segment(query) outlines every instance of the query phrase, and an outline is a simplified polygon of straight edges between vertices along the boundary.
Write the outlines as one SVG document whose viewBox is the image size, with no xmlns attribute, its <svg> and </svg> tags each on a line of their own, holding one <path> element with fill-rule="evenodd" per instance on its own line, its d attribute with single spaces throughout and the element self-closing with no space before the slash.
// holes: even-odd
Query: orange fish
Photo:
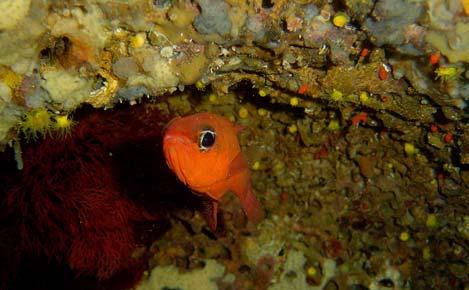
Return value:
<svg viewBox="0 0 469 290">
<path fill-rule="evenodd" d="M 229 191 L 235 193 L 239 199 L 245 213 L 250 221 L 257 223 L 263 218 L 263 212 L 252 190 L 250 173 L 246 160 L 242 154 L 237 135 L 242 129 L 225 118 L 211 113 L 199 113 L 185 117 L 172 119 L 165 130 L 163 142 L 163 148 L 167 164 L 180 180 L 194 192 L 205 197 L 206 213 L 208 223 L 212 230 L 216 230 L 218 205 L 221 198 Z"/>
</svg>

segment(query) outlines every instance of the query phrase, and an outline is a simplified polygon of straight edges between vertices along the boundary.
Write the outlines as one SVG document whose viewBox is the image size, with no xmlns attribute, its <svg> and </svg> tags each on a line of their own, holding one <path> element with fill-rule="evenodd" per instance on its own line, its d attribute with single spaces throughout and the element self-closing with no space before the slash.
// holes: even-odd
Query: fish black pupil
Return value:
<svg viewBox="0 0 469 290">
<path fill-rule="evenodd" d="M 215 141 L 215 134 L 214 132 L 209 130 L 206 130 L 201 132 L 200 143 L 200 145 L 199 143 L 201 149 L 204 150 L 211 148 L 214 145 Z"/>
</svg>

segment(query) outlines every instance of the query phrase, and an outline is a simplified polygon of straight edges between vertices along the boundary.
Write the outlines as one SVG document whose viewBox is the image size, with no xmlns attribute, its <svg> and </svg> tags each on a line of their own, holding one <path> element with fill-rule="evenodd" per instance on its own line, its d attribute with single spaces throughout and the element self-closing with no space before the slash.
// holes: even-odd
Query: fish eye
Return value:
<svg viewBox="0 0 469 290">
<path fill-rule="evenodd" d="M 206 151 L 208 150 L 214 145 L 215 141 L 215 137 L 216 135 L 214 131 L 209 129 L 205 130 L 203 130 L 200 132 L 199 139 L 199 149 L 202 151 Z"/>
</svg>

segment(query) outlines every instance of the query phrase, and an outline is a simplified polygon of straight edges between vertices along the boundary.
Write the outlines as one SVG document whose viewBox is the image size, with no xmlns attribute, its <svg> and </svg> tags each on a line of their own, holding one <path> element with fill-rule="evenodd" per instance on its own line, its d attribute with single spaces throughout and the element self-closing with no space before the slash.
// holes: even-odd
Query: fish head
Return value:
<svg viewBox="0 0 469 290">
<path fill-rule="evenodd" d="M 167 126 L 164 133 L 163 144 L 163 149 L 167 164 L 180 180 L 193 190 L 200 193 L 205 193 L 210 196 L 210 187 L 214 184 L 219 183 L 225 179 L 229 173 L 231 161 L 236 157 L 240 150 L 237 134 L 238 130 L 236 126 L 225 118 L 211 113 L 199 113 L 184 117 L 180 117 L 172 120 Z M 211 197 L 218 199 L 218 197 L 212 196 Z"/>
</svg>

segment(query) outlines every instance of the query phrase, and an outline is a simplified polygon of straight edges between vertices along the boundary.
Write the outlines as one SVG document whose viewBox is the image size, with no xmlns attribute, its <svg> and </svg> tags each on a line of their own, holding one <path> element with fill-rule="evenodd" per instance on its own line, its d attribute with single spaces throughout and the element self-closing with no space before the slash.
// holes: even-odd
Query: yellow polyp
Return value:
<svg viewBox="0 0 469 290">
<path fill-rule="evenodd" d="M 258 92 L 259 96 L 263 97 L 267 96 L 267 92 L 263 89 L 260 89 Z"/>
<path fill-rule="evenodd" d="M 343 99 L 343 93 L 338 90 L 334 89 L 333 89 L 332 93 L 330 95 L 332 100 L 335 101 L 342 101 Z"/>
<path fill-rule="evenodd" d="M 196 88 L 199 90 L 203 90 L 205 89 L 205 85 L 202 81 L 198 80 L 195 84 Z"/>
<path fill-rule="evenodd" d="M 429 228 L 436 228 L 438 226 L 438 222 L 437 218 L 435 214 L 429 214 L 427 217 L 426 222 L 426 226 Z"/>
<path fill-rule="evenodd" d="M 257 110 L 258 115 L 262 117 L 266 116 L 268 112 L 266 109 L 260 108 Z"/>
<path fill-rule="evenodd" d="M 335 131 L 339 129 L 340 127 L 339 121 L 337 120 L 331 120 L 327 128 L 327 129 L 331 131 Z"/>
<path fill-rule="evenodd" d="M 24 115 L 23 120 L 20 124 L 21 130 L 27 139 L 31 138 L 35 139 L 39 135 L 45 136 L 50 130 L 52 123 L 50 114 L 47 110 L 43 108 L 35 109 L 28 112 Z"/>
<path fill-rule="evenodd" d="M 440 79 L 443 81 L 448 81 L 455 80 L 460 77 L 461 73 L 462 73 L 462 69 L 452 66 L 449 66 L 445 67 L 440 67 L 435 70 L 436 75 L 436 79 Z"/>
<path fill-rule="evenodd" d="M 422 255 L 424 260 L 429 260 L 431 257 L 431 251 L 429 247 L 427 246 L 428 247 L 424 247 L 422 251 Z"/>
<path fill-rule="evenodd" d="M 144 33 L 138 33 L 138 34 L 132 37 L 131 37 L 130 41 L 130 45 L 134 48 L 139 48 L 143 46 L 145 44 L 146 36 Z"/>
<path fill-rule="evenodd" d="M 299 99 L 295 97 L 291 97 L 293 98 L 290 98 L 290 105 L 293 106 L 297 106 L 299 103 Z"/>
<path fill-rule="evenodd" d="M 369 100 L 369 96 L 368 92 L 362 91 L 364 92 L 361 92 L 359 96 L 360 102 L 365 103 Z"/>
<path fill-rule="evenodd" d="M 409 143 L 405 143 L 404 145 L 404 149 L 405 153 L 409 156 L 412 156 L 416 154 L 417 152 L 417 150 L 413 144 Z"/>
<path fill-rule="evenodd" d="M 216 103 L 218 100 L 218 98 L 216 94 L 213 93 L 209 95 L 209 102 L 214 103 Z"/>
<path fill-rule="evenodd" d="M 60 115 L 55 117 L 56 125 L 57 128 L 67 128 L 71 125 L 71 121 L 68 117 L 67 115 Z"/>
<path fill-rule="evenodd" d="M 243 107 L 241 107 L 238 112 L 239 117 L 245 119 L 243 118 L 247 118 L 249 115 L 249 113 L 247 109 Z"/>
<path fill-rule="evenodd" d="M 56 116 L 55 117 L 55 122 L 53 126 L 54 130 L 56 130 L 61 136 L 65 136 L 70 134 L 72 129 L 74 125 L 74 121 L 67 115 L 58 115 Z"/>
<path fill-rule="evenodd" d="M 316 276 L 317 274 L 317 270 L 316 268 L 311 266 L 312 267 L 308 267 L 306 271 L 307 276 L 308 278 L 312 278 Z"/>
<path fill-rule="evenodd" d="M 348 24 L 350 20 L 348 16 L 344 13 L 343 12 L 339 12 L 334 16 L 333 21 L 332 19 L 334 25 L 338 27 L 343 27 L 347 24 Z"/>
<path fill-rule="evenodd" d="M 410 234 L 407 232 L 401 232 L 399 236 L 399 239 L 404 242 L 408 241 L 410 238 Z"/>
<path fill-rule="evenodd" d="M 289 126 L 288 129 L 289 133 L 294 134 L 298 131 L 298 128 L 296 124 L 293 124 Z"/>
<path fill-rule="evenodd" d="M 260 163 L 259 161 L 255 161 L 251 167 L 253 171 L 254 170 L 255 171 L 260 169 L 261 165 L 260 167 Z"/>
</svg>

